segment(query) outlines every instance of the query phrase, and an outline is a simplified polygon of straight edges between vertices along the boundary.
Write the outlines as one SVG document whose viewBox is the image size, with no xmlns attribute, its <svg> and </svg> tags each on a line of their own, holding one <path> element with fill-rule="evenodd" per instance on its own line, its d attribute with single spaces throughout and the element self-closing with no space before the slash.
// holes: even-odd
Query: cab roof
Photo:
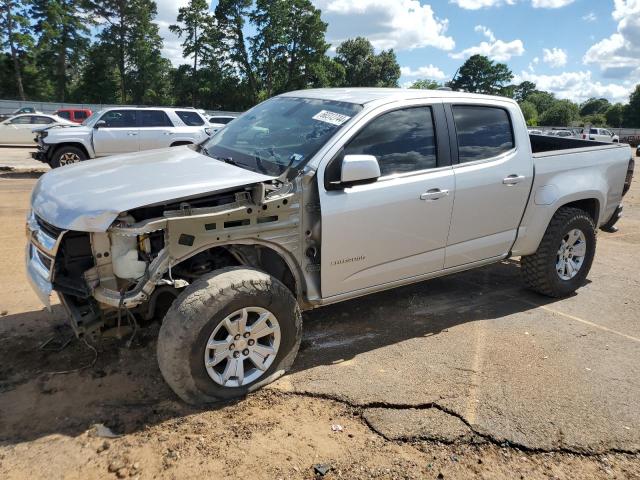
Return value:
<svg viewBox="0 0 640 480">
<path fill-rule="evenodd" d="M 510 98 L 503 97 L 445 90 L 434 90 L 391 88 L 331 88 L 311 89 L 294 91 L 285 93 L 279 96 L 286 97 L 295 97 L 310 98 L 334 101 L 339 101 L 363 105 L 377 101 L 383 101 L 405 100 L 423 98 L 436 98 L 440 99 L 453 98 L 463 98 L 486 99 L 513 102 Z"/>
</svg>

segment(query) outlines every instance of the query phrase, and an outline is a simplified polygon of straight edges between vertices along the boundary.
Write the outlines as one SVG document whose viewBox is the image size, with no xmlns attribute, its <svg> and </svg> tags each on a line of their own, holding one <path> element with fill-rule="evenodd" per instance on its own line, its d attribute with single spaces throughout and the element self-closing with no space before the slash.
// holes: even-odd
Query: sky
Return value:
<svg viewBox="0 0 640 480">
<path fill-rule="evenodd" d="M 442 81 L 451 79 L 465 59 L 477 53 L 507 64 L 514 74 L 514 84 L 526 80 L 536 83 L 539 89 L 554 92 L 557 97 L 581 102 L 591 97 L 604 97 L 613 102 L 626 102 L 631 92 L 640 81 L 640 0 L 311 0 L 322 12 L 322 18 L 328 25 L 326 39 L 332 46 L 329 55 L 341 41 L 358 36 L 367 37 L 377 50 L 393 48 L 401 68 L 400 86 L 407 86 L 417 79 L 426 78 Z M 187 62 L 182 58 L 180 42 L 167 28 L 175 20 L 178 8 L 189 0 L 156 0 L 158 4 L 158 19 L 165 44 L 164 54 L 176 65 Z"/>
</svg>

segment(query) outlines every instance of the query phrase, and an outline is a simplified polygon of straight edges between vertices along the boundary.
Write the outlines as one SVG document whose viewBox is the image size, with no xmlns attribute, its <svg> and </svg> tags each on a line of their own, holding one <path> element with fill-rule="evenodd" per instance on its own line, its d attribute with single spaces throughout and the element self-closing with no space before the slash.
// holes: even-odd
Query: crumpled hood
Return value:
<svg viewBox="0 0 640 480">
<path fill-rule="evenodd" d="M 92 160 L 52 170 L 40 178 L 33 191 L 31 202 L 33 211 L 48 223 L 63 229 L 91 232 L 105 232 L 120 213 L 140 207 L 197 196 L 221 190 L 253 184 L 275 178 L 257 173 L 219 161 L 198 153 L 187 147 L 174 147 L 166 149 L 146 151 Z"/>
</svg>

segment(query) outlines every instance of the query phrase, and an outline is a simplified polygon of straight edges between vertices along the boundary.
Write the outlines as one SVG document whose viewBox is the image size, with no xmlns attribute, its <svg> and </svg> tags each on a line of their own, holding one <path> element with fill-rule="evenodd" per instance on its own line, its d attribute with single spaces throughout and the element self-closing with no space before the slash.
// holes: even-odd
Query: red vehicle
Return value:
<svg viewBox="0 0 640 480">
<path fill-rule="evenodd" d="M 54 114 L 60 117 L 71 121 L 77 123 L 81 123 L 87 118 L 92 115 L 93 111 L 89 109 L 73 108 L 58 109 Z"/>
</svg>

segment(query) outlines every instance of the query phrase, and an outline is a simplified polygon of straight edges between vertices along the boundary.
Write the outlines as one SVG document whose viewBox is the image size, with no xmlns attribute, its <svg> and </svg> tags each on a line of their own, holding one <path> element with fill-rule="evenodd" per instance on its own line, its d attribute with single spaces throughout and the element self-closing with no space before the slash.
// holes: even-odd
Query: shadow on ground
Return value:
<svg viewBox="0 0 640 480">
<path fill-rule="evenodd" d="M 103 423 L 119 433 L 130 433 L 171 418 L 182 417 L 201 411 L 181 403 L 163 381 L 156 363 L 155 346 L 158 324 L 153 324 L 139 332 L 130 349 L 125 346 L 127 338 L 104 340 L 98 347 L 97 355 L 88 345 L 74 338 L 64 319 L 64 313 L 58 305 L 52 312 L 37 311 L 2 317 L 0 325 L 0 444 L 12 444 L 52 434 L 78 435 L 95 423 Z M 411 338 L 435 335 L 459 324 L 503 317 L 532 308 L 546 300 L 522 290 L 516 262 L 504 262 L 485 268 L 421 283 L 320 309 L 305 315 L 305 334 L 300 354 L 292 371 L 297 372 L 351 358 L 361 353 L 401 342 Z M 419 311 L 407 322 L 407 308 Z M 514 298 L 514 292 L 519 297 L 531 299 L 527 302 Z"/>
</svg>

